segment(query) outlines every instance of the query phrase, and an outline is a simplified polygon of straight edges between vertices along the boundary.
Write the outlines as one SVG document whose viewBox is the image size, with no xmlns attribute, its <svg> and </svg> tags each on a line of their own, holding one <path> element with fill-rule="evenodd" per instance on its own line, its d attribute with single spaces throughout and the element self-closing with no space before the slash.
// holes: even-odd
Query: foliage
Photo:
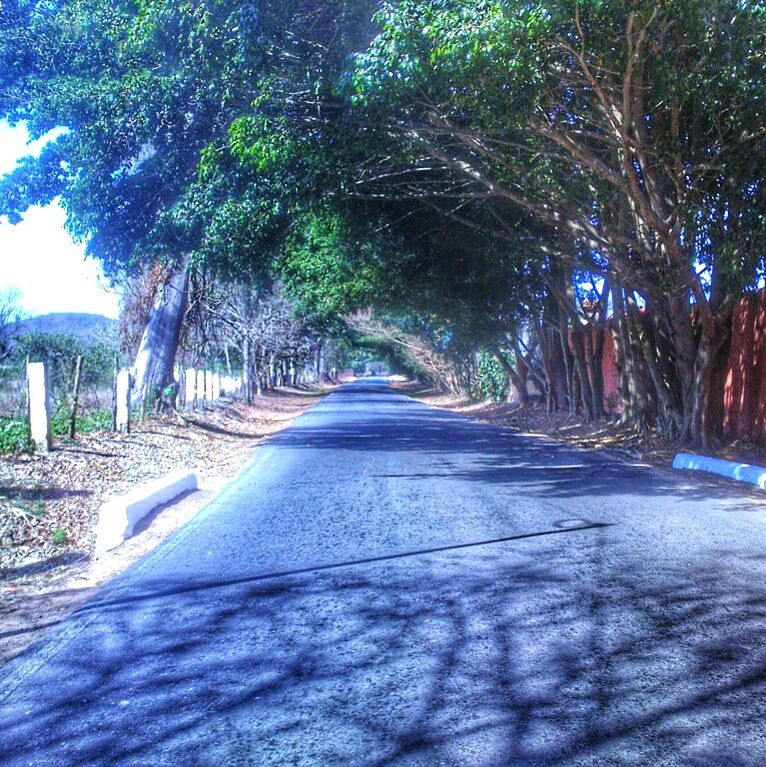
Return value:
<svg viewBox="0 0 766 767">
<path fill-rule="evenodd" d="M 324 319 L 346 314 L 367 305 L 380 298 L 382 283 L 380 276 L 383 262 L 381 257 L 382 243 L 352 225 L 349 216 L 329 207 L 311 209 L 296 219 L 286 239 L 276 268 L 287 289 L 298 301 L 299 308 L 314 313 Z"/>
<path fill-rule="evenodd" d="M 473 387 L 473 393 L 478 398 L 499 401 L 505 400 L 508 394 L 508 376 L 494 355 L 483 350 L 478 353 L 478 358 L 475 383 Z"/>
<path fill-rule="evenodd" d="M 0 417 L 0 453 L 5 453 L 28 452 L 33 448 L 29 435 L 29 425 L 27 420 L 7 417 Z"/>
<path fill-rule="evenodd" d="M 241 298 L 205 307 L 203 290 L 190 316 L 216 316 L 215 334 L 227 327 L 243 360 L 246 339 L 262 339 L 278 326 L 293 348 L 308 348 L 294 339 L 340 332 L 351 314 L 362 312 L 376 339 L 409 365 L 423 365 L 442 383 L 500 397 L 508 380 L 532 374 L 551 407 L 583 408 L 593 418 L 604 412 L 596 374 L 609 310 L 619 324 L 624 413 L 638 424 L 657 423 L 668 436 L 708 441 L 714 409 L 713 372 L 725 350 L 732 309 L 744 290 L 756 286 L 766 267 L 765 11 L 757 0 L 667 0 L 649 4 L 626 0 L 431 0 L 235 2 L 231 0 L 135 1 L 76 0 L 45 4 L 15 0 L 0 20 L 0 116 L 27 121 L 34 137 L 62 128 L 37 159 L 29 158 L 0 183 L 0 211 L 15 221 L 28 206 L 61 196 L 71 229 L 113 274 L 157 261 L 191 263 L 197 285 L 212 284 Z M 200 322 L 186 334 L 195 353 L 216 345 Z M 648 334 L 637 315 L 643 307 L 653 326 Z M 284 284 L 287 296 L 272 294 L 272 283 Z M 284 348 L 270 336 L 268 353 Z"/>
<path fill-rule="evenodd" d="M 20 337 L 14 349 L 14 361 L 20 370 L 28 357 L 31 362 L 47 362 L 51 388 L 55 398 L 60 401 L 65 400 L 73 385 L 74 370 L 77 357 L 82 355 L 81 385 L 83 389 L 102 389 L 111 387 L 114 367 L 115 349 L 101 342 L 89 344 L 73 336 L 62 333 L 50 334 L 31 332 Z"/>
<path fill-rule="evenodd" d="M 79 413 L 76 419 L 76 434 L 82 434 L 107 431 L 112 427 L 112 411 L 104 409 L 93 412 Z M 59 407 L 52 417 L 51 424 L 52 436 L 57 437 L 67 437 L 69 433 L 70 417 L 67 407 Z"/>
</svg>

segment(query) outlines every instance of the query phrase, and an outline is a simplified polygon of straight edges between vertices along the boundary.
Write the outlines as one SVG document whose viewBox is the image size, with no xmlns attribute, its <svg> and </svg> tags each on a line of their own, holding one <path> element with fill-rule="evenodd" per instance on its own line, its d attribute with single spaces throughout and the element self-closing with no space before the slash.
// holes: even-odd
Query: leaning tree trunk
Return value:
<svg viewBox="0 0 766 767">
<path fill-rule="evenodd" d="M 135 362 L 135 376 L 134 389 L 138 396 L 143 408 L 148 404 L 157 404 L 162 400 L 164 391 L 171 386 L 175 387 L 174 369 L 184 316 L 187 308 L 189 284 L 188 262 L 184 261 L 169 273 L 157 289 L 149 322 L 141 340 Z"/>
</svg>

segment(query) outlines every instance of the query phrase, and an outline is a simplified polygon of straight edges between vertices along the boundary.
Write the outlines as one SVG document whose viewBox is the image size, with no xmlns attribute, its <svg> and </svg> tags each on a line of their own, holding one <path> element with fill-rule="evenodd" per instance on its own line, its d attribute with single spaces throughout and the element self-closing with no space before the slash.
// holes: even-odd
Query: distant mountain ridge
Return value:
<svg viewBox="0 0 766 767">
<path fill-rule="evenodd" d="M 39 332 L 49 334 L 68 334 L 87 342 L 102 340 L 115 332 L 117 327 L 117 321 L 100 314 L 69 312 L 61 312 L 42 315 L 19 321 L 15 324 L 14 335 L 17 336 L 32 332 Z"/>
</svg>

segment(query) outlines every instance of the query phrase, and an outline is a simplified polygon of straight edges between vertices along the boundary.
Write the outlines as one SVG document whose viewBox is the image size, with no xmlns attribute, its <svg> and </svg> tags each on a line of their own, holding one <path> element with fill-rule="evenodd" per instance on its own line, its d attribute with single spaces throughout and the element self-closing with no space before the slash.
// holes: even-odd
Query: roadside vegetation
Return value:
<svg viewBox="0 0 766 767">
<path fill-rule="evenodd" d="M 34 138 L 61 128 L 43 150 L 0 181 L 0 212 L 15 222 L 29 206 L 61 199 L 71 230 L 117 281 L 147 286 L 138 303 L 139 328 L 132 341 L 138 396 L 151 403 L 171 384 L 184 336 L 205 344 L 213 326 L 229 328 L 228 353 L 258 387 L 285 373 L 257 342 L 259 325 L 239 316 L 244 308 L 285 302 L 303 340 L 281 356 L 288 368 L 310 357 L 321 372 L 329 338 L 384 349 L 401 367 L 439 387 L 472 397 L 540 401 L 547 411 L 573 414 L 592 421 L 618 419 L 625 429 L 654 432 L 675 443 L 709 447 L 724 440 L 721 371 L 732 349 L 732 319 L 743 297 L 763 286 L 766 245 L 766 105 L 766 9 L 756 0 L 571 0 L 531 3 L 512 0 L 256 1 L 74 0 L 50 4 L 18 0 L 4 4 L 0 24 L 0 116 L 27 124 Z M 606 392 L 603 371 L 607 354 L 613 354 L 618 386 Z"/>
</svg>

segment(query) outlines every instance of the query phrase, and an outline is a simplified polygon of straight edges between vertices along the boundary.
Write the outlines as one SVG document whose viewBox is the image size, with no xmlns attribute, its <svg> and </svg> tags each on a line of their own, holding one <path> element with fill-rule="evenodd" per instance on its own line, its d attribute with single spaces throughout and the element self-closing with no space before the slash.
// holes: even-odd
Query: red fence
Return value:
<svg viewBox="0 0 766 767">
<path fill-rule="evenodd" d="M 766 289 L 745 296 L 733 313 L 731 347 L 728 359 L 716 374 L 716 388 L 718 392 L 718 413 L 725 438 L 729 440 L 741 439 L 766 444 Z M 608 412 L 615 413 L 620 412 L 620 378 L 616 363 L 614 342 L 611 334 L 607 333 L 604 346 L 603 370 L 605 406 Z"/>
<path fill-rule="evenodd" d="M 761 290 L 744 298 L 735 311 L 732 322 L 731 350 L 725 369 L 720 372 L 723 395 L 723 422 L 724 436 L 728 439 L 744 439 L 756 442 L 766 442 L 766 291 Z"/>
</svg>

